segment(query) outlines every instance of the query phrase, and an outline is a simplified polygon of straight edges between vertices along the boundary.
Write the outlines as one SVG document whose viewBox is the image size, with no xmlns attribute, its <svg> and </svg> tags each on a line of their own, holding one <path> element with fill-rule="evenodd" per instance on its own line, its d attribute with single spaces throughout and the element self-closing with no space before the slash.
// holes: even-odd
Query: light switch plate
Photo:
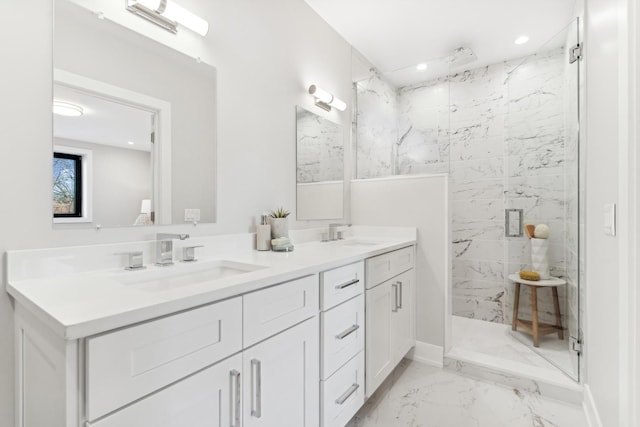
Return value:
<svg viewBox="0 0 640 427">
<path fill-rule="evenodd" d="M 604 232 L 606 235 L 615 236 L 616 234 L 616 204 L 605 204 L 603 210 L 604 218 Z"/>
<path fill-rule="evenodd" d="M 187 222 L 196 222 L 200 221 L 200 209 L 185 209 L 184 212 L 184 221 Z"/>
</svg>

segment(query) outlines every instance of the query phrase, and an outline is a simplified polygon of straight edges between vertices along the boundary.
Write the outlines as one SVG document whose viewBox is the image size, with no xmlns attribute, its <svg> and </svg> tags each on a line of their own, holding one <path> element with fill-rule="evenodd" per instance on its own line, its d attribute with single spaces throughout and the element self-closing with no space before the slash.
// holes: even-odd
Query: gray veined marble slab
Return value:
<svg viewBox="0 0 640 427">
<path fill-rule="evenodd" d="M 574 427 L 587 425 L 580 407 L 544 397 L 537 393 L 513 387 L 506 387 L 465 377 L 453 372 L 405 360 L 400 365 L 366 403 L 350 422 L 347 427 L 506 427 Z"/>
</svg>

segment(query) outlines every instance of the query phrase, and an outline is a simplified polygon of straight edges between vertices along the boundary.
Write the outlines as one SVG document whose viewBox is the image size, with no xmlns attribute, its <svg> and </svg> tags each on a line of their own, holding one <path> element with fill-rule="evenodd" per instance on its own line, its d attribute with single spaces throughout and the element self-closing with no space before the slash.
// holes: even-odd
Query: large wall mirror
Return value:
<svg viewBox="0 0 640 427">
<path fill-rule="evenodd" d="M 306 220 L 343 219 L 344 187 L 344 150 L 343 131 L 341 126 L 329 120 L 298 106 L 296 110 L 297 194 L 297 220 Z"/>
<path fill-rule="evenodd" d="M 115 227 L 157 224 L 204 223 L 216 222 L 216 127 L 215 123 L 216 69 L 107 19 L 101 19 L 94 13 L 66 0 L 54 0 L 53 123 L 53 221 L 56 226 L 75 227 L 90 226 Z"/>
</svg>

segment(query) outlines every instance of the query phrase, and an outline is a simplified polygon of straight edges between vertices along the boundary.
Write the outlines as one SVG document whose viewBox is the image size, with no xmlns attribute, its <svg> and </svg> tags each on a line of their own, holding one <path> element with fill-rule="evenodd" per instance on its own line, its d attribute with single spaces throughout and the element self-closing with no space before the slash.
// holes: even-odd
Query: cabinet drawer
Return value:
<svg viewBox="0 0 640 427">
<path fill-rule="evenodd" d="M 221 426 L 239 425 L 241 414 L 241 395 L 240 372 L 242 368 L 242 354 L 238 354 L 183 380 L 95 422 L 86 423 L 86 427 L 154 427 Z"/>
<path fill-rule="evenodd" d="M 364 349 L 365 331 L 365 303 L 364 295 L 362 294 L 350 300 L 321 314 L 322 324 L 322 347 L 321 352 L 322 356 L 321 375 L 322 379 L 326 379 L 355 355 Z"/>
<path fill-rule="evenodd" d="M 326 310 L 363 292 L 364 288 L 364 262 L 360 262 L 348 265 L 320 273 L 321 283 L 321 309 Z"/>
<path fill-rule="evenodd" d="M 322 381 L 321 386 L 321 402 L 322 426 L 327 427 L 341 427 L 345 426 L 361 407 L 364 403 L 365 399 L 364 380 L 364 352 L 360 352 L 326 381 Z"/>
<path fill-rule="evenodd" d="M 274 335 L 310 317 L 317 315 L 319 308 L 319 293 L 318 274 L 309 276 L 248 294 L 243 297 L 243 318 L 244 348 L 248 347 L 264 339 Z"/>
<path fill-rule="evenodd" d="M 415 261 L 415 246 L 408 247 L 367 259 L 366 262 L 366 288 L 369 289 L 397 275 L 414 267 Z"/>
<path fill-rule="evenodd" d="M 86 410 L 89 421 L 97 418 L 241 350 L 242 346 L 241 315 L 242 306 L 241 297 L 221 302 L 92 338 L 86 339 L 86 379 L 87 389 Z"/>
</svg>

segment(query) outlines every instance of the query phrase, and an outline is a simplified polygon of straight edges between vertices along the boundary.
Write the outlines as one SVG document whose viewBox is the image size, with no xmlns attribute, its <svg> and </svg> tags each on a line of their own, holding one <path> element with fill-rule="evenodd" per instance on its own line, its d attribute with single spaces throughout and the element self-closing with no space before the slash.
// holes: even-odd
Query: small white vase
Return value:
<svg viewBox="0 0 640 427">
<path fill-rule="evenodd" d="M 540 278 L 544 280 L 550 278 L 548 254 L 549 250 L 549 246 L 548 239 L 531 238 L 531 254 L 532 270 L 540 274 Z"/>
<path fill-rule="evenodd" d="M 271 233 L 272 239 L 283 237 L 288 237 L 288 218 L 269 218 L 270 223 L 271 227 Z"/>
</svg>

